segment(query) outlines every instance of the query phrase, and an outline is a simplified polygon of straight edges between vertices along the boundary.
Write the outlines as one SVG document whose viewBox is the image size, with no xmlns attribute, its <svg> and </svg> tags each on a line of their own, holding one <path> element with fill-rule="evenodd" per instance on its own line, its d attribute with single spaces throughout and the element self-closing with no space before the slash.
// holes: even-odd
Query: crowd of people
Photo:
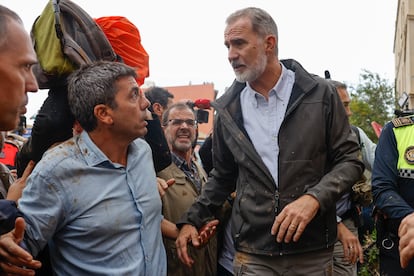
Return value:
<svg viewBox="0 0 414 276">
<path fill-rule="evenodd" d="M 46 107 L 63 101 L 68 113 L 63 136 L 51 138 L 41 149 L 37 148 L 38 140 L 29 138 L 25 143 L 28 153 L 21 150 L 17 179 L 8 179 L 9 185 L 0 186 L 0 210 L 0 275 L 315 275 L 357 275 L 357 263 L 365 262 L 360 233 L 361 206 L 353 198 L 353 186 L 361 180 L 367 171 L 372 171 L 372 202 L 366 208 L 373 209 L 378 235 L 381 275 L 414 275 L 414 194 L 411 195 L 414 171 L 414 116 L 394 119 L 384 126 L 377 147 L 361 129 L 350 125 L 350 98 L 345 84 L 308 73 L 297 60 L 279 58 L 278 30 L 274 19 L 263 9 L 251 7 L 235 11 L 225 20 L 224 43 L 228 52 L 228 60 L 235 74 L 235 80 L 225 93 L 211 104 L 215 111 L 214 130 L 200 149 L 201 161 L 196 158 L 197 120 L 192 105 L 184 102 L 173 103 L 174 96 L 163 88 L 153 87 L 144 93 L 140 87 L 142 76 L 126 61 L 100 61 L 82 66 L 69 76 L 62 95 L 50 97 Z M 32 67 L 37 63 L 36 52 L 19 16 L 7 7 L 0 5 L 0 131 L 9 131 L 17 128 L 28 101 L 27 92 L 37 92 L 38 84 Z M 46 117 L 39 116 L 36 135 L 46 135 L 41 123 Z"/>
</svg>

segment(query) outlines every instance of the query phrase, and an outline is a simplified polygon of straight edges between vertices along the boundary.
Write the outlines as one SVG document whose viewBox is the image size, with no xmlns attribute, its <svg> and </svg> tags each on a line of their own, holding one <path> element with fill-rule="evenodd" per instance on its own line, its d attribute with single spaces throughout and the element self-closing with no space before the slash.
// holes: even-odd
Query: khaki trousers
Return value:
<svg viewBox="0 0 414 276">
<path fill-rule="evenodd" d="M 302 254 L 275 256 L 269 256 L 257 255 L 240 252 L 236 252 L 234 260 L 234 275 L 241 276 L 251 276 L 255 275 L 266 276 L 333 276 L 333 262 L 332 258 L 333 252 L 333 246 L 329 248 Z"/>
</svg>

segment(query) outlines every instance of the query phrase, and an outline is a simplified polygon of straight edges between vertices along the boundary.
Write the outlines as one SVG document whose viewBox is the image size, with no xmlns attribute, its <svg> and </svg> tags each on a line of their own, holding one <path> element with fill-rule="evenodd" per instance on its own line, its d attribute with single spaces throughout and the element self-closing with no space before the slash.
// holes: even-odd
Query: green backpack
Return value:
<svg viewBox="0 0 414 276">
<path fill-rule="evenodd" d="M 103 31 L 95 22 L 92 17 L 79 6 L 70 0 L 50 0 L 47 4 L 40 16 L 39 15 L 32 26 L 31 35 L 35 51 L 36 51 L 39 63 L 34 67 L 34 71 L 41 89 L 51 88 L 51 87 L 64 84 L 68 75 L 81 66 L 99 60 L 116 61 L 117 57 Z"/>
</svg>

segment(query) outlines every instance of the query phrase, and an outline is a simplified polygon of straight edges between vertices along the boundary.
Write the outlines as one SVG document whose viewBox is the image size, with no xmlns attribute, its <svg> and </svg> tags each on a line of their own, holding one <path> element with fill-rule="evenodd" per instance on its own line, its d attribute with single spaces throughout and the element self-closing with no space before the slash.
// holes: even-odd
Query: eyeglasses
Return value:
<svg viewBox="0 0 414 276">
<path fill-rule="evenodd" d="M 196 125 L 196 121 L 192 119 L 171 119 L 167 121 L 169 122 L 167 123 L 172 123 L 173 126 L 180 126 L 184 123 L 185 123 L 189 126 L 194 127 Z"/>
</svg>

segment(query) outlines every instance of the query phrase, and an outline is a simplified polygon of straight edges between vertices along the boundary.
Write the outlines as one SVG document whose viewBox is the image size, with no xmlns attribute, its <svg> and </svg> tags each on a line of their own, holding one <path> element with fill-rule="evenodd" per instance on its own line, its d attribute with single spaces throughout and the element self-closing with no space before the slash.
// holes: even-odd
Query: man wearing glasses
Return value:
<svg viewBox="0 0 414 276">
<path fill-rule="evenodd" d="M 193 110 L 185 103 L 180 102 L 170 106 L 163 114 L 162 123 L 165 135 L 171 152 L 172 160 L 172 164 L 168 167 L 158 173 L 157 176 L 165 180 L 175 178 L 175 184 L 168 189 L 162 198 L 164 218 L 174 223 L 176 223 L 192 204 L 200 194 L 202 187 L 206 181 L 207 175 L 200 165 L 193 158 L 193 145 L 196 139 L 197 124 Z M 178 258 L 175 244 L 175 240 L 169 239 L 164 237 L 164 243 L 167 253 L 168 275 L 215 275 L 217 259 L 217 241 L 214 235 L 209 241 L 205 247 L 199 248 L 190 247 L 189 252 L 194 260 L 196 260 L 194 265 L 190 268 L 184 265 Z"/>
</svg>

